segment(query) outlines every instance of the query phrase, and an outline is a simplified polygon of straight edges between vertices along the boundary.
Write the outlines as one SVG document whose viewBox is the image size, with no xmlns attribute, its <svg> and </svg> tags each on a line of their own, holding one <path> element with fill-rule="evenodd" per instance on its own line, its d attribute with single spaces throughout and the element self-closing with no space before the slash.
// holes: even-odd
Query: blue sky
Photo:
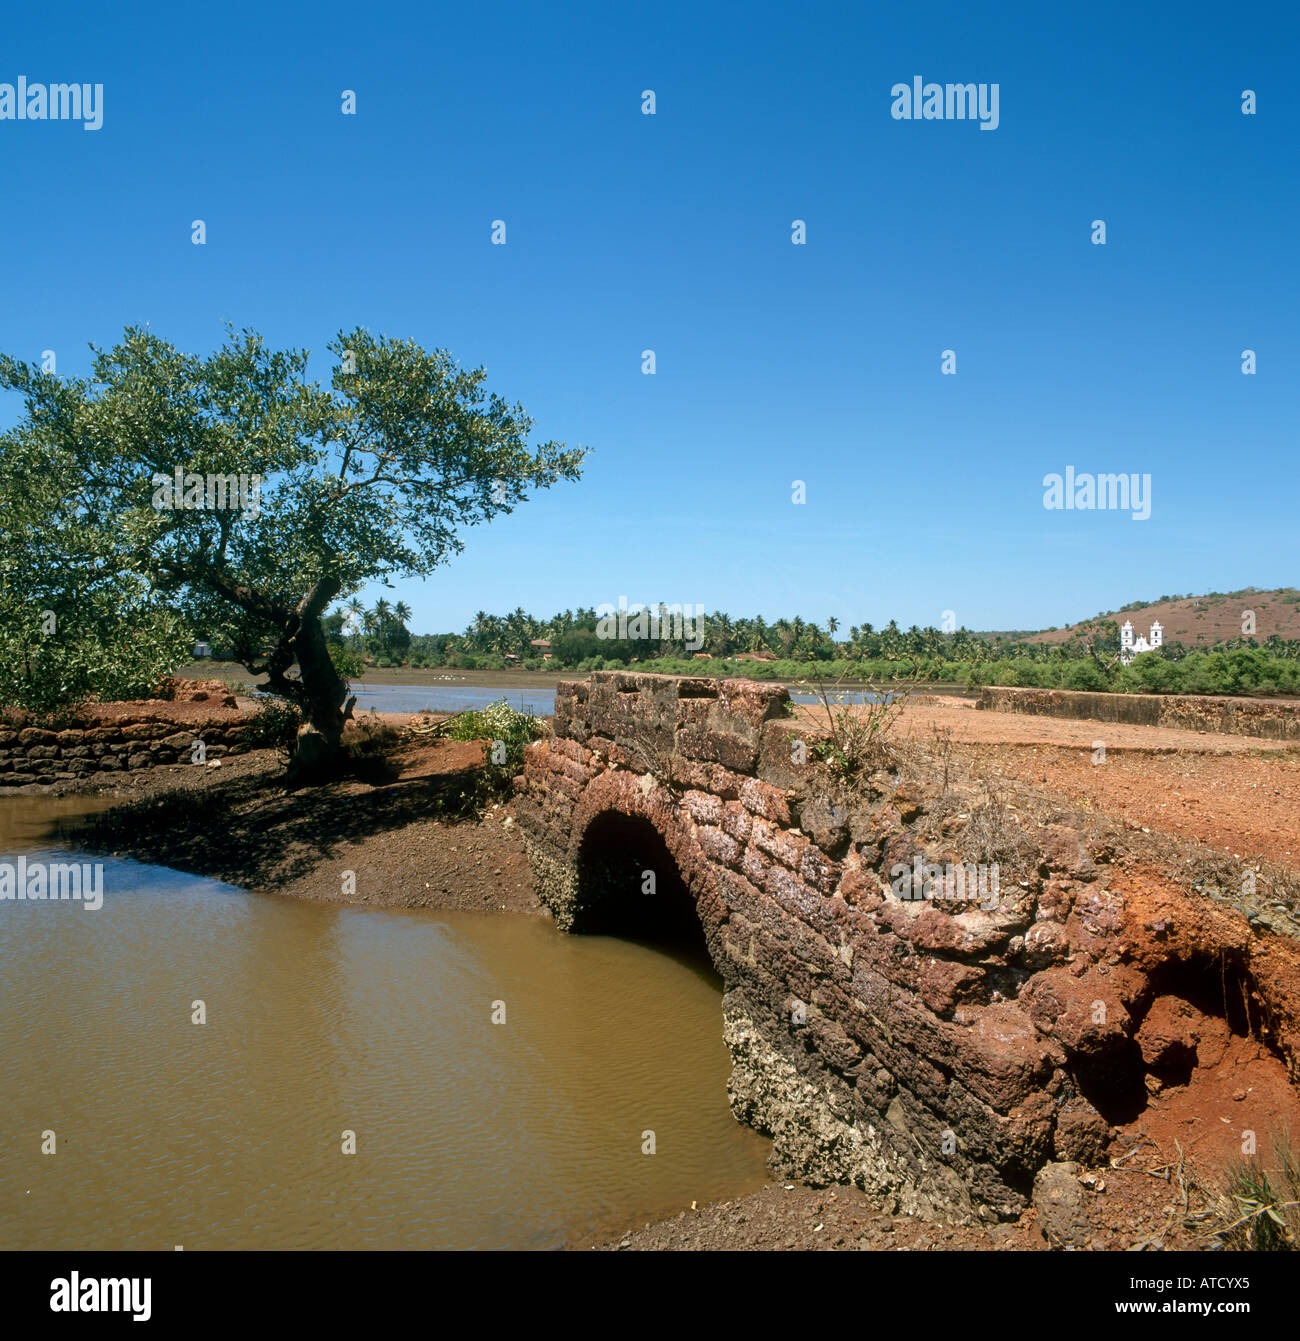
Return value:
<svg viewBox="0 0 1300 1341">
<path fill-rule="evenodd" d="M 55 349 L 60 373 L 84 372 L 89 342 L 108 343 L 136 321 L 195 351 L 219 344 L 226 321 L 320 352 L 337 330 L 358 325 L 449 349 L 537 419 L 536 434 L 593 447 L 583 481 L 541 495 L 510 517 L 466 532 L 466 551 L 425 582 L 397 582 L 418 631 L 461 629 L 475 612 L 662 600 L 771 616 L 937 625 L 947 609 L 969 628 L 1047 626 L 1167 593 L 1296 583 L 1300 122 L 1293 65 L 1300 22 L 1288 6 L 953 5 L 605 4 L 61 6 L 57 23 L 34 7 L 7 14 L 0 81 L 103 83 L 104 126 L 0 120 L 5 204 L 0 209 L 0 349 L 31 360 Z M 1150 474 L 1152 514 L 1045 510 L 1043 475 L 1065 470 Z M 923 80 L 999 84 L 1000 124 L 891 118 L 891 87 Z M 356 90 L 357 116 L 340 114 L 342 90 Z M 1256 90 L 1258 114 L 1241 115 L 1242 90 Z M 942 350 L 956 351 L 957 375 L 940 375 Z M 507 245 L 490 245 L 494 219 L 507 221 Z M 791 245 L 792 220 L 806 220 L 807 245 Z M 1090 243 L 1092 220 L 1106 220 L 1107 245 Z M 1240 372 L 1245 348 L 1257 351 L 1257 375 Z M 190 243 L 194 218 L 207 224 L 206 246 Z M 641 114 L 642 90 L 655 90 L 656 115 Z M 20 408 L 5 396 L 0 426 Z"/>
</svg>

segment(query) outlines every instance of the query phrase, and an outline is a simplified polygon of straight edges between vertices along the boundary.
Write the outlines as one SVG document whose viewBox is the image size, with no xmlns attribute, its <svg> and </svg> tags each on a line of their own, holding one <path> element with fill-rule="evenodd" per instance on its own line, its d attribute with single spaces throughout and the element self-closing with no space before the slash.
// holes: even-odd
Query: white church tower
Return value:
<svg viewBox="0 0 1300 1341">
<path fill-rule="evenodd" d="M 1126 620 L 1120 631 L 1120 662 L 1126 666 L 1132 662 L 1136 656 L 1162 646 L 1163 642 L 1163 629 L 1159 621 L 1153 621 L 1149 631 L 1149 636 L 1135 638 L 1132 623 Z"/>
</svg>

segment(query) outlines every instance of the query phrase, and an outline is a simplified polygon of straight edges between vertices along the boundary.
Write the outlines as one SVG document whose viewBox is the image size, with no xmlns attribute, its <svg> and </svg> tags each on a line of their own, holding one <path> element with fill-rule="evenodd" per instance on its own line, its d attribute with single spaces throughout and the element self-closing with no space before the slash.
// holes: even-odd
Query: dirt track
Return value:
<svg viewBox="0 0 1300 1341">
<path fill-rule="evenodd" d="M 954 741 L 965 743 L 1026 746 L 1065 746 L 1091 753 L 1096 741 L 1104 742 L 1107 754 L 1135 750 L 1149 753 L 1190 752 L 1219 755 L 1257 752 L 1284 753 L 1297 747 L 1291 743 L 1260 738 L 1086 720 L 1024 715 L 978 710 L 971 701 L 946 696 L 930 702 L 907 703 L 900 711 L 893 732 L 904 738 L 927 739 L 937 730 L 950 730 Z M 796 718 L 825 726 L 825 710 L 815 705 L 797 705 Z"/>
<path fill-rule="evenodd" d="M 933 746 L 937 733 L 950 732 L 954 748 L 976 766 L 1056 792 L 1077 808 L 1111 814 L 1137 826 L 1194 840 L 1241 858 L 1262 857 L 1289 866 L 1300 864 L 1300 749 L 1290 743 L 1250 737 L 981 711 L 956 699 L 904 707 L 892 731 L 899 739 Z M 796 717 L 822 727 L 827 719 L 821 708 L 799 708 Z M 1104 762 L 1093 763 L 1097 741 L 1104 743 Z"/>
</svg>

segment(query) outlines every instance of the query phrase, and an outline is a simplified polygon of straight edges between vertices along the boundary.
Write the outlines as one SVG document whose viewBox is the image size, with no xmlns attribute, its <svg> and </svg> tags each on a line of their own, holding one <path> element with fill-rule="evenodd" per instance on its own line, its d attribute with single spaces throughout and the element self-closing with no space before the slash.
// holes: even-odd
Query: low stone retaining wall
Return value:
<svg viewBox="0 0 1300 1341">
<path fill-rule="evenodd" d="M 0 788 L 83 779 L 170 764 L 192 764 L 194 741 L 203 741 L 205 761 L 245 751 L 246 722 L 234 713 L 180 723 L 163 715 L 146 712 L 109 721 L 88 720 L 58 728 L 0 725 Z"/>
<path fill-rule="evenodd" d="M 1284 740 L 1300 741 L 1300 701 L 1193 695 L 1121 694 L 1064 690 L 989 686 L 982 689 L 977 708 L 1010 713 L 1152 726 Z"/>
</svg>

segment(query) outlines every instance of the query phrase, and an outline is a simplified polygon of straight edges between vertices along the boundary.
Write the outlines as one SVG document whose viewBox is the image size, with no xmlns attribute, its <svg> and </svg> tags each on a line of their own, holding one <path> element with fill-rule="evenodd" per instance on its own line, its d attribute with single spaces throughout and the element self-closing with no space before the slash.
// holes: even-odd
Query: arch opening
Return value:
<svg viewBox="0 0 1300 1341">
<path fill-rule="evenodd" d="M 583 837 L 578 856 L 578 897 L 573 926 L 575 933 L 610 935 L 641 943 L 669 954 L 721 982 L 711 958 L 694 898 L 659 831 L 648 820 L 609 810 L 592 821 Z"/>
</svg>

